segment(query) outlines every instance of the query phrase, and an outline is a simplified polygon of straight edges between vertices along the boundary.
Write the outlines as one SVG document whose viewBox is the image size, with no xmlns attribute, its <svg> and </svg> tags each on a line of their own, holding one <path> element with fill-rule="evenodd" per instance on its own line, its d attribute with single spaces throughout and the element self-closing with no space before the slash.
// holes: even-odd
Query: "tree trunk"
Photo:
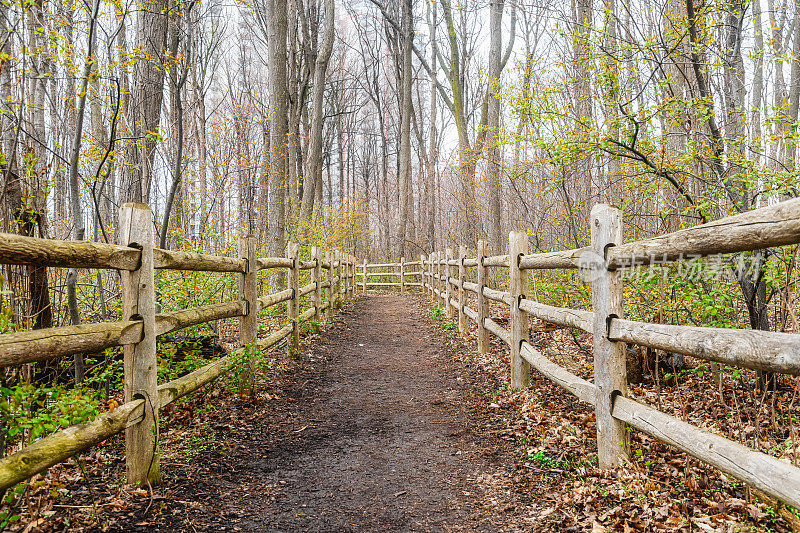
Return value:
<svg viewBox="0 0 800 533">
<path fill-rule="evenodd" d="M 428 169 L 429 193 L 426 199 L 429 203 L 429 215 L 426 228 L 429 251 L 437 250 L 436 241 L 437 198 L 436 189 L 438 165 L 437 120 L 437 87 L 438 83 L 437 76 L 438 69 L 433 68 L 431 73 L 430 100 L 430 125 L 428 159 Z M 438 50 L 438 43 L 436 37 L 436 32 L 438 11 L 434 4 L 430 22 L 431 48 L 431 65 L 436 65 Z"/>
<path fill-rule="evenodd" d="M 459 147 L 459 171 L 460 181 L 458 197 L 459 210 L 460 236 L 461 241 L 470 245 L 477 245 L 477 234 L 475 196 L 475 184 L 476 154 L 472 149 L 467 128 L 467 118 L 464 112 L 464 81 L 462 77 L 462 59 L 455 27 L 450 0 L 442 0 L 441 5 L 443 9 L 447 30 L 450 49 L 449 74 L 452 93 L 452 110 L 458 137 Z"/>
<path fill-rule="evenodd" d="M 285 212 L 287 163 L 287 154 L 286 150 L 288 126 L 287 89 L 287 72 L 288 5 L 286 0 L 271 0 L 269 28 L 270 92 L 272 103 L 272 118 L 270 125 L 269 210 L 269 255 L 273 257 L 282 256 L 285 252 L 285 228 L 286 216 Z M 283 275 L 273 277 L 271 281 L 275 287 L 281 284 Z"/>
<path fill-rule="evenodd" d="M 504 0 L 491 0 L 490 5 L 489 30 L 490 34 L 488 98 L 486 164 L 489 212 L 488 229 L 488 237 L 490 249 L 493 253 L 499 253 L 503 248 L 501 225 L 502 211 L 501 192 L 502 188 L 499 143 L 500 102 L 496 95 L 500 90 L 500 83 L 502 55 L 502 23 L 504 4 Z"/>
<path fill-rule="evenodd" d="M 299 181 L 299 173 L 301 169 L 301 159 L 298 152 L 299 120 L 299 113 L 300 99 L 305 97 L 298 88 L 297 63 L 297 0 L 288 0 L 288 6 L 287 41 L 289 45 L 287 49 L 287 83 L 288 115 L 289 113 L 287 136 L 285 142 L 287 155 L 286 172 L 288 183 L 287 188 L 290 192 L 289 205 L 289 218 L 295 223 L 299 220 L 301 199 L 301 187 Z"/>
<path fill-rule="evenodd" d="M 322 129 L 324 120 L 323 111 L 323 101 L 328 62 L 332 52 L 335 34 L 334 0 L 325 0 L 325 16 L 323 40 L 316 59 L 312 92 L 311 121 L 309 144 L 305 161 L 305 173 L 303 185 L 302 212 L 302 222 L 304 227 L 308 228 L 312 219 L 317 184 L 321 182 L 322 160 Z"/>
<path fill-rule="evenodd" d="M 134 140 L 129 146 L 126 161 L 128 168 L 124 197 L 126 201 L 149 203 L 156 144 L 160 138 L 159 131 L 165 71 L 165 56 L 167 36 L 169 3 L 165 0 L 150 0 L 145 8 L 137 10 L 137 47 L 142 55 L 136 62 L 134 66 L 133 92 L 131 106 L 125 110 L 134 114 L 134 119 L 129 121 Z"/>
<path fill-rule="evenodd" d="M 777 115 L 773 127 L 770 160 L 774 169 L 780 171 L 784 159 L 781 154 L 785 141 L 783 140 L 785 127 L 784 121 L 785 117 L 782 111 L 788 107 L 786 100 L 786 89 L 783 71 L 783 65 L 785 58 L 783 31 L 783 23 L 776 18 L 780 12 L 775 8 L 773 0 L 768 0 L 767 3 L 772 31 L 771 47 L 773 48 L 774 66 L 775 77 L 773 83 L 773 106 Z"/>
<path fill-rule="evenodd" d="M 400 122 L 399 174 L 400 194 L 400 213 L 398 229 L 397 258 L 403 258 L 406 254 L 405 242 L 407 237 L 406 233 L 409 222 L 409 211 L 411 192 L 410 182 L 411 178 L 411 146 L 410 123 L 412 107 L 412 81 L 413 77 L 412 58 L 413 32 L 413 0 L 403 0 L 403 11 L 402 68 L 402 76 Z"/>
<path fill-rule="evenodd" d="M 199 224 L 196 231 L 199 236 L 202 236 L 206 229 L 209 216 L 208 193 L 209 195 L 208 178 L 209 171 L 208 166 L 208 148 L 207 121 L 205 105 L 205 95 L 202 88 L 195 80 L 195 94 L 197 102 L 196 120 L 197 124 L 196 127 L 199 133 L 198 144 L 198 157 L 199 191 L 196 192 L 200 195 L 199 210 Z"/>
<path fill-rule="evenodd" d="M 573 97 L 575 109 L 575 136 L 582 143 L 588 142 L 593 120 L 591 87 L 592 53 L 590 43 L 590 37 L 592 22 L 593 0 L 576 0 L 576 6 L 573 36 L 573 92 Z M 572 179 L 575 195 L 580 201 L 581 209 L 579 220 L 589 220 L 589 208 L 597 201 L 599 188 L 592 174 L 592 166 L 591 156 L 586 154 L 575 162 Z"/>
<path fill-rule="evenodd" d="M 379 222 L 379 241 L 385 257 L 390 256 L 390 228 L 389 205 L 388 178 L 388 161 L 389 157 L 388 150 L 388 141 L 386 129 L 384 126 L 383 111 L 380 107 L 380 103 L 378 101 L 378 111 L 379 123 L 378 127 L 381 138 L 381 175 L 377 187 L 377 207 Z"/>
<path fill-rule="evenodd" d="M 169 230 L 170 217 L 176 196 L 181 185 L 182 173 L 182 163 L 184 144 L 184 126 L 183 117 L 184 113 L 182 95 L 183 88 L 187 80 L 190 67 L 188 64 L 180 65 L 176 63 L 170 71 L 170 77 L 172 101 L 177 129 L 174 167 L 172 179 L 165 206 L 159 243 L 159 248 L 166 249 Z M 178 58 L 180 20 L 174 19 L 172 57 Z M 187 25 L 187 41 L 183 55 L 187 62 L 192 56 L 192 43 L 191 26 Z M 181 78 L 177 78 L 179 67 Z"/>
<path fill-rule="evenodd" d="M 47 81 L 51 74 L 47 57 L 48 42 L 45 38 L 45 14 L 43 2 L 37 1 L 31 5 L 26 18 L 28 37 L 31 49 L 42 51 L 29 57 L 28 94 L 29 99 L 25 150 L 27 157 L 25 168 L 26 191 L 14 196 L 15 207 L 12 211 L 17 222 L 17 230 L 21 235 L 34 236 L 39 230 L 39 237 L 47 238 L 46 187 L 49 172 L 45 117 Z M 26 266 L 27 273 L 29 304 L 28 312 L 33 329 L 52 327 L 52 311 L 49 294 L 49 286 L 46 268 L 35 264 Z"/>
<path fill-rule="evenodd" d="M 603 64 L 603 75 L 600 81 L 603 93 L 605 121 L 607 125 L 607 137 L 617 143 L 620 137 L 620 130 L 618 121 L 619 79 L 616 58 L 618 52 L 617 33 L 617 17 L 615 0 L 604 0 L 605 10 L 605 45 L 606 53 Z M 604 203 L 614 204 L 620 201 L 622 190 L 617 184 L 620 179 L 620 160 L 618 156 L 611 156 L 608 160 L 606 181 L 600 184 L 600 189 L 603 196 L 600 200 Z"/>
<path fill-rule="evenodd" d="M 792 56 L 789 87 L 787 118 L 788 126 L 790 133 L 787 137 L 786 156 L 786 166 L 789 171 L 793 171 L 796 166 L 796 157 L 798 142 L 798 128 L 797 124 L 798 116 L 798 109 L 800 106 L 800 59 L 800 16 L 800 1 L 794 1 L 794 30 Z"/>
<path fill-rule="evenodd" d="M 750 122 L 751 127 L 750 136 L 750 143 L 756 147 L 753 153 L 756 165 L 760 164 L 761 157 L 761 153 L 764 147 L 762 139 L 761 120 L 761 108 L 763 95 L 764 81 L 763 57 L 764 49 L 764 44 L 761 7 L 760 2 L 753 2 L 753 9 L 754 41 L 754 72 L 753 77 Z"/>
<path fill-rule="evenodd" d="M 73 140 L 69 168 L 69 176 L 70 198 L 73 221 L 73 239 L 79 241 L 85 239 L 85 224 L 80 200 L 78 174 L 87 93 L 89 80 L 94 66 L 94 52 L 96 36 L 96 23 L 100 8 L 100 0 L 94 0 L 94 4 L 89 27 L 88 45 L 79 94 L 76 107 L 76 125 Z M 68 304 L 70 317 L 72 325 L 79 325 L 81 321 L 76 294 L 77 270 L 70 267 L 67 277 L 67 286 Z M 74 374 L 76 383 L 82 383 L 85 372 L 84 362 L 82 354 L 75 354 L 74 359 Z"/>
</svg>

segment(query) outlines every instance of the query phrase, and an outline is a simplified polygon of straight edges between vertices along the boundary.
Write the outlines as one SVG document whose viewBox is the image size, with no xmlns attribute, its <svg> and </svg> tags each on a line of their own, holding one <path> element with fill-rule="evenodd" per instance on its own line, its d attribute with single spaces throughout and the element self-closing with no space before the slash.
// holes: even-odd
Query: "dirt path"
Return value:
<svg viewBox="0 0 800 533">
<path fill-rule="evenodd" d="M 344 329 L 324 336 L 309 355 L 329 360 L 323 380 L 299 399 L 305 406 L 298 414 L 297 426 L 308 426 L 302 439 L 273 450 L 271 460 L 252 465 L 272 489 L 269 500 L 245 526 L 268 526 L 282 530 L 322 529 L 427 530 L 466 523 L 470 517 L 469 507 L 478 490 L 471 481 L 483 467 L 473 448 L 467 412 L 463 409 L 465 391 L 447 386 L 453 373 L 443 368 L 448 364 L 425 326 L 409 308 L 412 302 L 399 296 L 385 296 L 363 299 L 355 315 L 347 318 Z"/>
<path fill-rule="evenodd" d="M 202 475 L 166 493 L 167 504 L 156 518 L 133 524 L 148 530 L 190 530 L 313 531 L 433 531 L 448 530 L 493 531 L 518 529 L 510 524 L 519 519 L 486 482 L 508 460 L 501 444 L 486 442 L 486 405 L 477 397 L 470 377 L 456 366 L 441 339 L 422 318 L 423 310 L 412 296 L 376 295 L 358 299 L 339 323 L 302 350 L 304 374 L 297 378 L 283 410 L 273 414 L 263 426 L 256 423 L 227 453 L 200 458 Z"/>
</svg>

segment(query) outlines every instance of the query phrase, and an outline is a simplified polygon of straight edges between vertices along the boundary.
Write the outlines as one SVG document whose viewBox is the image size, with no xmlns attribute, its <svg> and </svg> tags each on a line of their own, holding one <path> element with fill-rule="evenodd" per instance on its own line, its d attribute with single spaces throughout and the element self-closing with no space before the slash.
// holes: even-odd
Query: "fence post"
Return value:
<svg viewBox="0 0 800 533">
<path fill-rule="evenodd" d="M 428 264 L 424 266 L 428 271 L 428 296 L 433 300 L 433 258 L 436 257 L 436 252 L 431 252 L 431 255 L 428 256 Z"/>
<path fill-rule="evenodd" d="M 439 252 L 433 252 L 429 258 L 430 262 L 431 278 L 431 298 L 436 306 L 439 307 L 439 295 L 436 294 L 436 269 L 439 268 L 436 263 L 439 259 Z"/>
<path fill-rule="evenodd" d="M 299 257 L 299 243 L 289 242 L 287 249 L 287 257 L 292 260 L 292 266 L 289 270 L 289 277 L 288 275 L 289 287 L 293 290 L 292 298 L 289 302 L 289 317 L 293 325 L 292 345 L 292 350 L 294 354 L 299 353 L 299 342 L 300 338 L 299 317 L 300 302 L 299 287 L 300 270 Z"/>
<path fill-rule="evenodd" d="M 437 306 L 438 307 L 446 309 L 446 307 L 442 305 L 443 298 L 442 294 L 441 277 L 441 262 L 442 252 L 437 251 L 434 257 L 433 272 L 434 280 L 433 287 L 434 289 L 432 294 Z"/>
<path fill-rule="evenodd" d="M 350 254 L 343 254 L 344 266 L 344 280 L 343 291 L 344 299 L 350 299 L 350 276 L 351 258 Z"/>
<path fill-rule="evenodd" d="M 405 286 L 404 288 L 405 283 L 404 274 L 404 257 L 400 257 L 400 292 L 403 293 L 405 292 Z"/>
<path fill-rule="evenodd" d="M 489 353 L 489 333 L 485 326 L 484 322 L 489 313 L 488 302 L 484 295 L 484 288 L 487 282 L 486 274 L 487 269 L 482 262 L 486 256 L 487 242 L 483 240 L 478 241 L 477 256 L 477 268 L 478 272 L 477 277 L 478 290 L 477 297 L 477 342 L 479 353 Z"/>
<path fill-rule="evenodd" d="M 443 280 L 444 285 L 441 290 L 446 292 L 445 289 L 449 286 L 451 287 L 451 293 L 450 297 L 452 298 L 453 294 L 452 292 L 452 288 L 449 284 L 449 279 L 451 275 L 450 271 L 451 267 L 447 265 L 448 261 L 443 253 L 440 262 L 442 266 L 442 274 L 441 276 Z M 442 296 L 445 301 L 445 305 L 449 305 L 446 294 Z M 455 306 L 454 311 L 455 313 Z"/>
<path fill-rule="evenodd" d="M 436 307 L 441 307 L 441 299 L 437 293 L 435 292 L 439 290 L 439 258 L 441 255 L 443 253 L 438 251 L 433 254 L 433 258 L 431 260 L 431 297 L 436 304 Z"/>
<path fill-rule="evenodd" d="M 367 261 L 368 260 L 364 259 L 363 264 L 363 277 L 362 292 L 365 296 L 367 289 Z"/>
<path fill-rule="evenodd" d="M 338 281 L 339 290 L 340 306 L 343 305 L 345 299 L 347 294 L 347 258 L 345 252 L 338 252 L 339 268 L 338 272 L 339 282 Z"/>
<path fill-rule="evenodd" d="M 139 343 L 124 345 L 124 402 L 140 398 L 144 399 L 144 415 L 141 421 L 126 427 L 125 436 L 127 482 L 132 485 L 156 484 L 160 482 L 160 454 L 158 446 L 159 429 L 158 414 L 159 403 L 157 387 L 157 372 L 155 312 L 154 254 L 152 213 L 148 205 L 141 203 L 127 203 L 122 206 L 120 214 L 120 244 L 141 249 L 140 267 L 134 271 L 121 270 L 123 300 L 122 313 L 125 320 L 138 319 L 143 321 L 143 334 Z"/>
<path fill-rule="evenodd" d="M 444 308 L 450 304 L 446 299 L 447 295 L 446 289 L 447 285 L 446 280 L 447 275 L 445 254 L 440 251 L 437 257 L 437 267 L 439 294 L 440 302 L 444 302 Z"/>
<path fill-rule="evenodd" d="M 467 317 L 464 312 L 465 300 L 465 293 L 463 285 L 466 277 L 464 262 L 467 252 L 465 245 L 459 245 L 458 270 L 458 300 L 459 304 L 458 315 L 458 322 L 459 330 L 462 334 L 466 334 L 468 331 Z"/>
<path fill-rule="evenodd" d="M 343 254 L 338 250 L 334 252 L 334 259 L 336 263 L 335 275 L 336 285 L 335 298 L 338 306 L 341 300 L 344 289 L 343 282 Z"/>
<path fill-rule="evenodd" d="M 450 307 L 450 317 L 455 318 L 458 322 L 458 310 L 451 302 L 451 300 L 455 300 L 456 291 L 455 291 L 452 283 L 450 283 L 450 278 L 458 278 L 458 267 L 451 266 L 449 262 L 456 258 L 456 251 L 450 248 L 450 254 L 445 258 L 444 265 L 444 281 L 447 285 L 447 290 L 451 291 L 447 294 L 447 303 Z"/>
<path fill-rule="evenodd" d="M 456 261 L 456 266 L 448 265 L 446 268 L 447 277 L 453 279 L 455 283 L 451 284 L 448 278 L 448 285 L 451 291 L 450 299 L 458 301 L 458 288 L 456 284 L 459 276 L 458 259 L 461 247 L 460 245 L 458 250 L 454 250 L 450 258 L 445 262 L 449 263 L 451 259 Z M 457 325 L 460 322 L 458 305 L 452 305 L 452 315 Z"/>
<path fill-rule="evenodd" d="M 239 318 L 239 347 L 245 349 L 246 346 L 254 347 L 257 337 L 257 322 L 258 300 L 257 277 L 258 268 L 256 254 L 256 240 L 251 234 L 239 238 L 238 247 L 239 257 L 245 260 L 245 272 L 238 275 L 238 297 L 245 302 L 245 314 Z M 248 364 L 246 379 L 251 390 L 255 394 L 256 384 L 255 359 L 251 356 L 247 358 Z"/>
<path fill-rule="evenodd" d="M 354 255 L 349 255 L 348 260 L 348 270 L 349 274 L 348 289 L 348 298 L 350 298 L 354 295 L 356 279 L 355 276 L 355 263 L 356 259 Z"/>
<path fill-rule="evenodd" d="M 240 347 L 255 343 L 257 338 L 257 320 L 258 300 L 257 277 L 258 267 L 256 255 L 256 238 L 251 235 L 240 237 L 238 245 L 240 258 L 246 259 L 246 272 L 239 274 L 239 299 L 245 301 L 246 314 L 240 318 L 239 335 L 239 341 Z"/>
<path fill-rule="evenodd" d="M 444 270 L 445 274 L 445 309 L 447 318 L 452 319 L 454 316 L 454 309 L 450 302 L 452 298 L 452 287 L 449 281 L 452 269 L 447 263 L 453 258 L 453 252 L 452 248 L 446 248 L 445 255 L 445 262 L 446 262 Z"/>
<path fill-rule="evenodd" d="M 436 306 L 439 307 L 440 302 L 439 297 L 436 291 L 438 290 L 438 263 L 439 251 L 432 253 L 431 260 L 431 297 Z"/>
<path fill-rule="evenodd" d="M 321 310 L 321 296 L 322 275 L 321 277 L 322 264 L 321 255 L 319 247 L 313 245 L 311 252 L 312 260 L 316 264 L 312 270 L 312 282 L 316 284 L 313 294 L 313 306 L 315 310 L 314 316 L 317 321 L 322 321 Z"/>
<path fill-rule="evenodd" d="M 338 250 L 331 251 L 331 271 L 332 285 L 331 289 L 333 294 L 333 300 L 334 304 L 338 301 L 339 297 L 340 289 L 340 277 L 339 273 L 340 269 Z"/>
<path fill-rule="evenodd" d="M 426 272 L 427 283 L 426 292 L 429 297 L 432 297 L 433 278 L 432 273 L 432 264 L 434 253 L 432 252 L 426 256 L 426 263 L 424 267 Z"/>
<path fill-rule="evenodd" d="M 526 233 L 522 231 L 512 231 L 509 236 L 509 284 L 512 303 L 510 312 L 511 326 L 510 336 L 511 342 L 511 387 L 516 388 L 523 388 L 528 386 L 530 382 L 530 366 L 520 355 L 522 341 L 529 341 L 529 321 L 528 314 L 520 309 L 519 305 L 521 298 L 524 298 L 528 288 L 528 273 L 519 269 L 519 257 L 528 252 L 528 238 Z"/>
<path fill-rule="evenodd" d="M 343 301 L 346 297 L 347 285 L 346 275 L 347 269 L 347 261 L 346 254 L 340 251 L 337 251 L 336 256 L 338 261 L 337 274 L 339 279 L 337 283 L 338 291 L 338 298 Z"/>
<path fill-rule="evenodd" d="M 421 288 L 424 294 L 427 289 L 426 286 L 426 277 L 427 279 L 426 270 L 426 254 L 420 254 L 420 268 Z"/>
<path fill-rule="evenodd" d="M 596 419 L 599 468 L 604 469 L 617 467 L 627 461 L 629 448 L 629 437 L 624 423 L 612 417 L 613 402 L 616 395 L 628 396 L 624 343 L 611 341 L 608 337 L 608 324 L 612 317 L 623 318 L 622 298 L 623 294 L 621 277 L 618 271 L 610 271 L 606 268 L 605 253 L 608 247 L 622 243 L 622 224 L 620 210 L 610 205 L 597 204 L 591 210 L 591 245 L 594 256 L 591 275 L 592 283 L 592 302 L 594 314 L 593 334 L 594 354 L 594 381 L 596 388 Z"/>
<path fill-rule="evenodd" d="M 429 266 L 428 264 L 429 276 L 429 292 L 431 300 L 434 302 L 434 305 L 438 306 L 438 300 L 436 300 L 435 291 L 434 293 L 435 285 L 435 281 L 434 277 L 436 252 L 432 251 L 428 258 Z"/>
<path fill-rule="evenodd" d="M 335 296 L 334 289 L 334 282 L 333 275 L 334 271 L 333 267 L 334 255 L 330 252 L 326 250 L 325 255 L 326 261 L 328 265 L 327 269 L 328 291 L 327 295 L 328 297 L 328 305 L 326 315 L 326 320 L 330 321 L 333 317 Z"/>
</svg>

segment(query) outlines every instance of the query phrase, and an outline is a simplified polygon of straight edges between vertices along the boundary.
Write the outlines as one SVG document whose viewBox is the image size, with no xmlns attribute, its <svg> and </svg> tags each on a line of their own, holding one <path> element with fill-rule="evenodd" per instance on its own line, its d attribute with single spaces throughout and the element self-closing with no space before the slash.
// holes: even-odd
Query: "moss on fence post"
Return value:
<svg viewBox="0 0 800 533">
<path fill-rule="evenodd" d="M 124 345 L 125 403 L 140 398 L 144 400 L 144 415 L 141 421 L 126 428 L 126 455 L 127 483 L 134 485 L 158 484 L 161 480 L 158 443 L 159 428 L 158 421 L 158 404 L 155 307 L 154 254 L 152 215 L 150 208 L 143 203 L 129 203 L 122 206 L 120 217 L 120 243 L 139 248 L 141 252 L 139 268 L 132 271 L 122 271 L 123 318 L 129 320 L 143 320 L 143 333 L 140 342 Z"/>
</svg>

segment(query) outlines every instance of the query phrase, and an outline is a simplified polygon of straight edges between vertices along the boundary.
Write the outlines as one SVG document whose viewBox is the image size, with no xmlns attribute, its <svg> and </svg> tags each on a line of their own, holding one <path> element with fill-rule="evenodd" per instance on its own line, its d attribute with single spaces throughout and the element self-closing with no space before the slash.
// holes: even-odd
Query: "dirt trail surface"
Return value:
<svg viewBox="0 0 800 533">
<path fill-rule="evenodd" d="M 188 530 L 301 531 L 499 531 L 534 529 L 530 523 L 522 526 L 510 492 L 496 489 L 511 458 L 506 445 L 494 438 L 485 400 L 479 397 L 479 384 L 454 359 L 441 338 L 423 318 L 424 310 L 413 296 L 387 295 L 360 297 L 338 323 L 302 350 L 300 375 L 293 377 L 285 408 L 252 425 L 250 432 L 238 434 L 227 453 L 198 458 L 201 475 L 182 485 L 171 479 L 160 513 L 115 526 L 152 531 Z"/>
</svg>

